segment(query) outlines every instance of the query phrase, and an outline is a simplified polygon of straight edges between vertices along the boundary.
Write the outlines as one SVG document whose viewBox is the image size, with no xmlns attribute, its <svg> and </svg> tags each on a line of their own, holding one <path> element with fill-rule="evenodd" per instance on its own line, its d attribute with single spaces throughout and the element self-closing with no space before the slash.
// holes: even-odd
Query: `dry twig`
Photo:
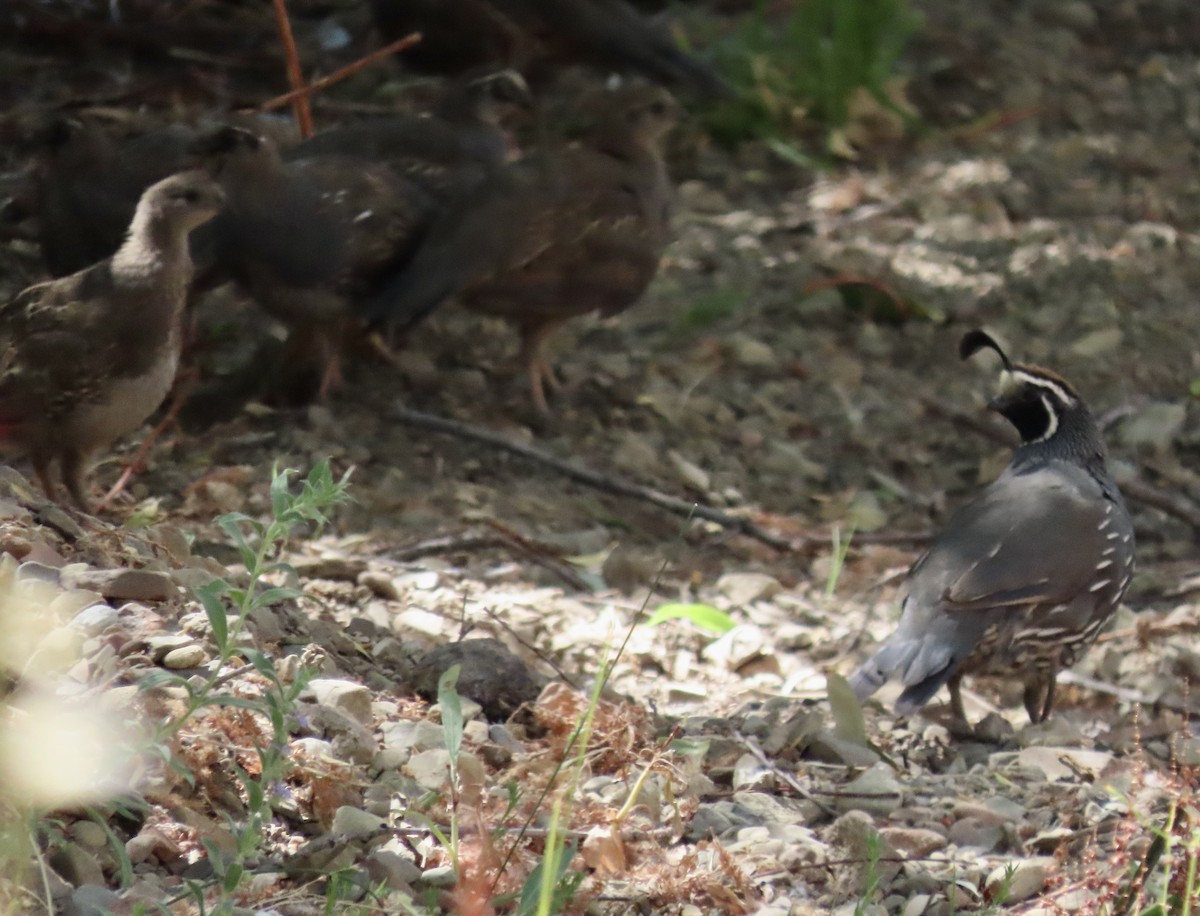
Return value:
<svg viewBox="0 0 1200 916">
<path fill-rule="evenodd" d="M 285 94 L 275 97 L 260 105 L 257 110 L 261 112 L 270 112 L 302 98 L 307 99 L 312 95 L 338 83 L 377 61 L 389 57 L 418 43 L 422 37 L 420 33 L 413 33 L 407 36 L 378 49 L 340 69 L 307 85 L 301 85 Z"/>
<path fill-rule="evenodd" d="M 825 534 L 804 535 L 793 540 L 765 529 L 749 518 L 692 501 L 682 499 L 618 477 L 589 469 L 571 461 L 555 457 L 541 450 L 477 426 L 418 411 L 398 405 L 393 412 L 393 418 L 407 425 L 443 433 L 505 451 L 549 468 L 576 482 L 613 494 L 639 500 L 685 517 L 694 517 L 713 522 L 729 530 L 736 531 L 782 551 L 802 551 L 818 546 L 828 546 L 834 542 L 833 536 Z M 928 539 L 927 533 L 863 533 L 854 535 L 854 543 L 919 543 Z"/>
<path fill-rule="evenodd" d="M 273 6 L 279 31 L 284 49 L 289 82 L 294 92 L 305 88 L 298 52 L 284 0 L 273 0 Z M 311 138 L 313 131 L 313 124 L 310 101 L 308 93 L 298 93 L 293 100 L 293 107 L 301 139 Z"/>
</svg>

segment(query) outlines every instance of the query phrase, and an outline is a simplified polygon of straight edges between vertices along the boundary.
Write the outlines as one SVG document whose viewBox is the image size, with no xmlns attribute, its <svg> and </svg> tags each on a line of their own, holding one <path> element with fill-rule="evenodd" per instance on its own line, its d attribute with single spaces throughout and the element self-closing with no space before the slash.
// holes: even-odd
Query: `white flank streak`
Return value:
<svg viewBox="0 0 1200 916">
<path fill-rule="evenodd" d="M 1112 580 L 1108 579 L 1101 579 L 1095 583 L 1089 588 L 1089 592 L 1096 592 L 1104 588 L 1110 584 Z"/>
</svg>

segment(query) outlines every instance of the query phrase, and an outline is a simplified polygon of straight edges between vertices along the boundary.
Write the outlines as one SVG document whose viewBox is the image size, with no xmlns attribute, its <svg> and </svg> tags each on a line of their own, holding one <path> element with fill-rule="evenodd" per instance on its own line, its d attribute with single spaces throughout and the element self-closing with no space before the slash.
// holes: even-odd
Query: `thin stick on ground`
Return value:
<svg viewBox="0 0 1200 916">
<path fill-rule="evenodd" d="M 315 94 L 340 82 L 379 60 L 390 57 L 420 42 L 422 37 L 420 33 L 414 33 L 380 48 L 344 67 L 307 85 L 302 85 L 282 95 L 277 96 L 258 106 L 258 112 L 269 112 L 290 104 L 301 98 L 308 98 Z"/>
<path fill-rule="evenodd" d="M 549 468 L 570 479 L 605 492 L 646 502 L 681 516 L 701 518 L 753 538 L 781 551 L 800 551 L 833 543 L 831 535 L 804 535 L 795 539 L 773 533 L 748 518 L 689 500 L 682 499 L 618 477 L 593 470 L 477 426 L 418 411 L 398 405 L 392 415 L 394 419 L 408 425 L 443 433 L 505 451 Z M 919 543 L 928 539 L 927 533 L 868 533 L 856 535 L 856 543 Z"/>
<path fill-rule="evenodd" d="M 279 31 L 284 49 L 289 83 L 294 91 L 303 89 L 305 85 L 295 41 L 286 7 L 285 0 L 273 0 L 273 6 Z M 311 138 L 313 132 L 313 123 L 310 100 L 308 94 L 297 94 L 292 103 L 301 139 Z"/>
</svg>

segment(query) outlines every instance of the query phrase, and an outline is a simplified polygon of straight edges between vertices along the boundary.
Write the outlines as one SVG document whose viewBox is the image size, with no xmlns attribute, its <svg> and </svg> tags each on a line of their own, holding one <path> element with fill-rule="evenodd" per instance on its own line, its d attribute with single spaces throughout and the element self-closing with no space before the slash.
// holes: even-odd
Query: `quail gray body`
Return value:
<svg viewBox="0 0 1200 916">
<path fill-rule="evenodd" d="M 904 686 L 896 708 L 897 714 L 910 715 L 927 703 L 944 684 L 949 687 L 954 720 L 965 726 L 959 683 L 965 674 L 1017 677 L 1025 681 L 1025 705 L 1032 722 L 1042 721 L 1053 709 L 1057 672 L 1079 661 L 1115 610 L 1132 576 L 1134 556 L 1133 524 L 1117 487 L 1107 469 L 1104 441 L 1083 400 L 1065 380 L 1048 370 L 1009 363 L 993 340 L 977 330 L 964 337 L 961 352 L 965 358 L 984 346 L 997 350 L 1005 362 L 999 395 L 988 405 L 1012 422 L 1022 439 L 1002 475 L 954 515 L 931 547 L 912 568 L 898 628 L 849 681 L 861 700 L 896 675 Z"/>
<path fill-rule="evenodd" d="M 182 317 L 193 270 L 188 248 L 188 233 L 214 216 L 224 200 L 220 190 L 205 174 L 192 172 L 171 176 L 151 186 L 142 195 L 124 241 L 114 255 L 77 273 L 27 288 L 0 309 L 0 443 L 28 454 L 48 496 L 56 496 L 50 468 L 57 459 L 63 481 L 76 504 L 87 510 L 82 478 L 92 455 L 138 427 L 164 400 L 174 380 L 182 343 Z"/>
</svg>

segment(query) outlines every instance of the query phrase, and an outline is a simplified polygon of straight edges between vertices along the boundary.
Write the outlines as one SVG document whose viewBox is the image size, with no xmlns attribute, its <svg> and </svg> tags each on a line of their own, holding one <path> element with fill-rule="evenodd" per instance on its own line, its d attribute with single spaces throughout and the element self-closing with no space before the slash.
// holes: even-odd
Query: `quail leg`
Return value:
<svg viewBox="0 0 1200 916">
<path fill-rule="evenodd" d="M 974 732 L 967 719 L 961 693 L 962 674 L 954 674 L 947 682 L 947 686 L 950 696 L 951 720 L 951 728 L 952 734 L 963 736 L 972 736 Z"/>
<path fill-rule="evenodd" d="M 33 454 L 31 460 L 38 480 L 47 499 L 53 502 L 57 502 L 58 489 L 52 477 L 50 468 L 52 457 L 44 454 Z"/>
<path fill-rule="evenodd" d="M 552 368 L 540 353 L 542 343 L 555 325 L 544 323 L 522 328 L 522 342 L 518 357 L 519 364 L 525 368 L 529 380 L 531 396 L 536 409 L 543 415 L 549 415 L 550 411 L 545 396 L 545 389 L 547 385 L 556 392 L 561 386 Z"/>
<path fill-rule="evenodd" d="M 85 457 L 75 450 L 63 451 L 60 457 L 61 474 L 67 490 L 76 506 L 84 512 L 90 514 L 92 510 L 86 494 L 83 479 L 86 466 Z"/>
<path fill-rule="evenodd" d="M 1026 684 L 1023 696 L 1024 704 L 1032 724 L 1037 724 L 1046 720 L 1049 716 L 1053 707 L 1056 689 L 1056 669 L 1052 668 L 1047 671 L 1037 671 Z"/>
</svg>

